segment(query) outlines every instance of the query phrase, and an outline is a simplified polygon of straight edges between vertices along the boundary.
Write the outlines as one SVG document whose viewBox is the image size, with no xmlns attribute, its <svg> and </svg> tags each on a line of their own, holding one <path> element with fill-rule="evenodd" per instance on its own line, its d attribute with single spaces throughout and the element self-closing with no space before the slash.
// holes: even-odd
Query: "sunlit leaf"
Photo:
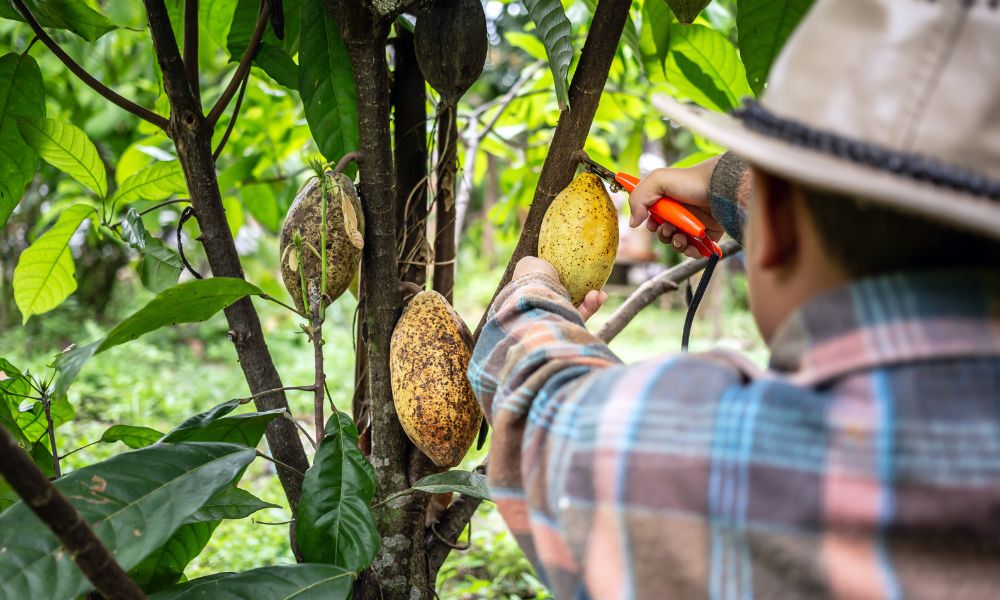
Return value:
<svg viewBox="0 0 1000 600">
<path fill-rule="evenodd" d="M 114 193 L 112 202 L 119 207 L 137 200 L 163 200 L 175 195 L 186 194 L 187 190 L 185 178 L 179 161 L 155 162 L 127 178 Z"/>
<path fill-rule="evenodd" d="M 355 574 L 332 565 L 316 564 L 295 564 L 260 568 L 238 573 L 220 573 L 192 580 L 151 595 L 149 600 L 198 600 L 208 598 L 222 600 L 242 600 L 255 598 L 309 600 L 347 600 L 351 595 Z"/>
<path fill-rule="evenodd" d="M 298 88 L 309 128 L 321 153 L 329 161 L 336 161 L 345 154 L 359 147 L 359 136 L 354 77 L 349 57 L 337 25 L 328 14 L 322 2 L 306 2 L 302 9 L 301 18 L 301 41 L 299 59 L 300 64 Z"/>
<path fill-rule="evenodd" d="M 43 27 L 55 28 L 68 30 L 88 41 L 93 41 L 117 27 L 113 23 L 82 0 L 24 0 L 24 3 L 35 18 Z M 0 17 L 21 21 L 25 20 L 9 0 L 1 0 L 0 5 Z"/>
<path fill-rule="evenodd" d="M 642 3 L 642 24 L 640 34 L 640 46 L 642 54 L 642 61 L 646 74 L 650 81 L 658 83 L 665 80 L 664 63 L 669 50 L 670 34 L 670 27 L 674 20 L 673 15 L 666 3 L 661 0 L 648 0 Z"/>
<path fill-rule="evenodd" d="M 37 162 L 37 154 L 21 137 L 16 122 L 17 117 L 33 119 L 45 117 L 44 91 L 41 73 L 36 61 L 29 55 L 12 52 L 0 57 L 0 229 L 4 226 L 23 194 L 34 173 Z"/>
<path fill-rule="evenodd" d="M 75 277 L 75 267 L 69 247 L 69 241 L 84 219 L 94 211 L 92 207 L 79 204 L 71 207 L 61 213 L 56 223 L 20 255 L 13 277 L 14 298 L 25 323 L 33 315 L 41 314 L 57 307 L 76 290 L 77 284 Z"/>
<path fill-rule="evenodd" d="M 370 508 L 375 489 L 373 468 L 358 447 L 358 433 L 354 424 L 346 414 L 338 411 L 330 417 L 325 428 L 326 436 L 318 448 L 312 465 L 306 473 L 296 517 L 296 536 L 302 556 L 306 561 L 328 563 L 356 571 L 366 568 L 372 561 L 380 546 L 380 539 Z"/>
<path fill-rule="evenodd" d="M 739 105 L 742 98 L 753 95 L 746 78 L 746 74 L 736 49 L 728 39 L 720 33 L 708 27 L 700 25 L 684 25 L 676 23 L 671 26 L 670 37 L 670 48 L 665 65 L 667 82 L 679 97 L 691 100 L 704 107 L 722 112 L 727 111 Z"/>
<path fill-rule="evenodd" d="M 123 424 L 119 424 L 109 427 L 102 435 L 100 441 L 104 443 L 110 443 L 121 442 L 130 448 L 135 449 L 139 449 L 151 445 L 163 437 L 163 433 L 153 428 Z"/>
<path fill-rule="evenodd" d="M 190 515 L 222 488 L 253 460 L 256 451 L 238 445 L 201 443 L 197 444 L 157 445 L 118 455 L 107 460 L 72 472 L 54 483 L 91 525 L 97 535 L 123 568 L 130 569 L 151 552 L 165 543 Z M 55 536 L 24 503 L 18 503 L 0 515 L 0 545 L 4 558 L 0 563 L 0 598 L 75 598 L 93 588 Z"/>
<path fill-rule="evenodd" d="M 107 179 L 104 165 L 93 143 L 82 130 L 72 124 L 48 118 L 35 119 L 17 118 L 17 126 L 23 138 L 45 161 L 73 178 L 96 193 L 99 197 L 104 198 L 107 192 Z"/>
<path fill-rule="evenodd" d="M 740 53 L 746 70 L 748 82 L 755 93 L 759 94 L 763 91 L 772 63 L 791 33 L 811 6 L 814 0 L 741 0 L 737 4 L 737 24 Z"/>
<path fill-rule="evenodd" d="M 566 15 L 560 0 L 522 0 L 536 28 L 535 33 L 545 46 L 550 69 L 554 78 L 556 96 L 561 110 L 565 110 L 569 107 L 568 90 L 569 83 L 568 78 L 569 68 L 573 58 L 572 35 L 572 26 Z"/>
</svg>

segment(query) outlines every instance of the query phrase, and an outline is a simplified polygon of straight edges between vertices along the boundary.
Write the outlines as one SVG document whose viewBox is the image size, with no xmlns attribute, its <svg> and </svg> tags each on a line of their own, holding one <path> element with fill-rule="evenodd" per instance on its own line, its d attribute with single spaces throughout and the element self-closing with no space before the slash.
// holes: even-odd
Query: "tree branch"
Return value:
<svg viewBox="0 0 1000 600">
<path fill-rule="evenodd" d="M 191 90 L 163 0 L 144 0 L 158 62 L 164 77 L 164 84 L 171 107 L 171 119 L 166 132 L 175 143 L 201 231 L 201 239 L 213 276 L 244 278 L 243 270 L 222 203 L 211 146 L 212 130 Z M 280 378 L 266 345 L 259 318 L 249 298 L 243 298 L 224 310 L 230 330 L 229 336 L 235 347 L 240 365 L 252 394 L 275 390 L 256 399 L 255 405 L 258 410 L 280 409 L 290 412 Z M 278 475 L 292 510 L 296 508 L 301 494 L 302 474 L 309 466 L 296 426 L 285 419 L 275 419 L 270 423 L 266 432 L 268 444 L 278 463 Z"/>
<path fill-rule="evenodd" d="M 22 0 L 12 0 L 15 7 L 22 15 L 40 41 L 53 52 L 66 67 L 83 82 L 104 98 L 128 112 L 164 130 L 168 127 L 168 120 L 152 111 L 141 106 L 115 92 L 99 81 L 68 55 L 44 30 L 28 9 Z"/>
<path fill-rule="evenodd" d="M 457 167 L 457 155 L 458 133 L 456 115 L 456 107 L 442 103 L 439 107 L 438 114 L 436 182 L 435 191 L 436 229 L 434 243 L 433 289 L 443 295 L 448 302 L 452 303 L 455 277 L 456 241 L 456 215 L 455 190 Z"/>
<path fill-rule="evenodd" d="M 631 0 L 599 0 L 585 44 L 569 90 L 570 109 L 561 113 L 520 238 L 494 296 L 510 281 L 514 268 L 520 259 L 536 253 L 540 226 L 545 213 L 555 196 L 571 181 L 578 166 L 574 153 L 584 146 L 628 15 Z M 477 340 L 486 320 L 487 310 L 476 329 L 475 336 Z"/>
<path fill-rule="evenodd" d="M 199 0 L 184 0 L 184 36 L 183 57 L 188 81 L 195 99 L 200 103 L 200 89 L 199 66 L 198 60 L 199 56 Z"/>
<path fill-rule="evenodd" d="M 18 445 L 6 429 L 0 426 L 0 473 L 42 522 L 49 527 L 87 578 L 107 600 L 134 600 L 147 597 L 115 560 L 88 524 L 60 491 L 52 484 Z"/>
<path fill-rule="evenodd" d="M 314 350 L 314 407 L 315 443 L 320 444 L 325 437 L 324 400 L 325 379 L 322 328 L 324 320 L 323 316 L 322 297 L 318 284 L 314 281 L 309 285 L 308 297 L 311 310 L 310 325 L 309 331 Z"/>
<path fill-rule="evenodd" d="M 247 47 L 228 85 L 214 105 L 208 115 L 207 120 L 210 129 L 214 128 L 223 113 L 238 90 L 244 78 L 248 76 L 254 58 L 268 22 L 269 4 L 266 0 L 262 0 L 256 23 Z"/>
<path fill-rule="evenodd" d="M 708 260 L 704 258 L 687 260 L 645 282 L 634 291 L 626 300 L 609 318 L 596 333 L 597 337 L 607 343 L 611 341 L 641 310 L 650 304 L 663 294 L 676 290 L 682 282 L 704 270 Z M 740 247 L 733 239 L 722 243 L 723 255 L 727 256 L 738 251 Z"/>
<path fill-rule="evenodd" d="M 249 77 L 248 71 L 240 86 L 239 91 L 232 115 L 225 131 L 216 148 L 213 152 L 213 159 L 217 161 L 229 139 L 238 119 L 248 83 Z"/>
</svg>

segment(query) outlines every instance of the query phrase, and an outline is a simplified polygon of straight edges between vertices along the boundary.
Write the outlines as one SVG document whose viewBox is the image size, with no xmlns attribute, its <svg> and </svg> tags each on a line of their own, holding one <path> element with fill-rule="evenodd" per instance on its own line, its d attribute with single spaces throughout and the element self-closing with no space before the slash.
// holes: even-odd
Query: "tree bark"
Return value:
<svg viewBox="0 0 1000 600">
<path fill-rule="evenodd" d="M 163 0 L 145 0 L 155 50 L 162 73 L 171 111 L 167 132 L 175 144 L 201 232 L 201 239 L 214 276 L 244 278 L 244 274 L 222 203 L 211 146 L 212 131 L 197 101 L 180 55 Z M 224 310 L 230 328 L 229 335 L 236 349 L 240 364 L 252 394 L 282 388 L 283 384 L 270 356 L 257 314 L 249 298 L 243 298 Z M 267 429 L 266 436 L 270 450 L 279 463 L 277 472 L 293 514 L 301 497 L 302 475 L 309 466 L 296 426 L 289 419 L 274 419 Z M 277 391 L 254 400 L 258 410 L 289 409 L 284 392 Z"/>
<path fill-rule="evenodd" d="M 401 280 L 412 282 L 423 287 L 427 277 L 428 244 L 426 230 L 428 212 L 427 197 L 427 165 L 428 159 L 427 136 L 426 87 L 416 59 L 413 34 L 403 27 L 396 26 L 395 63 L 392 97 L 394 112 L 395 168 L 396 180 L 396 222 L 400 233 L 399 254 L 400 258 L 399 271 Z"/>
<path fill-rule="evenodd" d="M 578 165 L 573 153 L 582 148 L 590 129 L 631 5 L 631 0 L 599 0 L 569 91 L 570 109 L 561 113 L 524 228 L 493 299 L 509 281 L 517 262 L 522 258 L 536 253 L 540 227 L 543 216 L 554 198 L 572 179 Z M 463 497 L 460 502 L 456 501 L 442 516 L 438 531 L 446 530 L 449 535 L 443 537 L 453 544 L 480 503 L 477 499 Z M 428 555 L 440 566 L 451 549 L 435 539 L 428 543 Z M 487 310 L 477 327 L 474 337 L 478 339 L 487 317 Z"/>
<path fill-rule="evenodd" d="M 571 182 L 578 165 L 573 153 L 582 148 L 591 127 L 629 11 L 631 0 L 599 0 L 569 91 L 570 108 L 561 113 L 520 238 L 495 293 L 494 298 L 510 280 L 515 266 L 522 257 L 535 255 L 542 218 L 556 195 Z M 487 310 L 476 329 L 474 337 L 477 339 L 486 321 Z"/>
<path fill-rule="evenodd" d="M 89 524 L 38 468 L 5 428 L 0 427 L 0 473 L 42 522 L 50 528 L 63 545 L 82 572 L 101 594 L 109 600 L 138 600 L 147 598 L 139 586 L 130 578 L 99 539 Z"/>
<path fill-rule="evenodd" d="M 455 276 L 456 242 L 456 214 L 455 191 L 457 164 L 458 131 L 457 126 L 456 110 L 455 106 L 441 105 L 438 114 L 438 133 L 437 137 L 438 159 L 436 167 L 435 204 L 436 215 L 434 249 L 433 289 L 443 295 L 452 304 Z"/>
<path fill-rule="evenodd" d="M 389 22 L 375 18 L 365 5 L 355 0 L 326 0 L 328 9 L 338 24 L 350 58 L 355 76 L 360 136 L 360 181 L 366 225 L 366 241 L 362 261 L 365 290 L 372 444 L 371 461 L 375 467 L 376 499 L 382 499 L 409 486 L 408 474 L 413 448 L 399 423 L 392 400 L 389 366 L 389 347 L 391 333 L 398 317 L 400 302 L 394 201 L 396 197 L 390 130 L 389 78 L 386 50 Z M 428 581 L 423 540 L 423 518 L 426 494 L 409 494 L 375 509 L 375 518 L 382 540 L 382 546 L 369 571 L 364 572 L 355 585 L 355 597 L 361 599 L 425 599 L 434 595 Z"/>
</svg>

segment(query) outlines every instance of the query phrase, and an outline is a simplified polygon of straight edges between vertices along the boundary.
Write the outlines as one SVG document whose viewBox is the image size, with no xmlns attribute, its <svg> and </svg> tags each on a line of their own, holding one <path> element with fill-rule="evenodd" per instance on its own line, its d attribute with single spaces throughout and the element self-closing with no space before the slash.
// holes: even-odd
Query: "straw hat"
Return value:
<svg viewBox="0 0 1000 600">
<path fill-rule="evenodd" d="M 711 112 L 660 95 L 653 103 L 672 120 L 724 146 L 761 168 L 818 187 L 868 199 L 1000 240 L 1000 0 L 817 0 L 774 63 L 767 88 L 760 103 L 749 100 L 730 115 Z"/>
</svg>

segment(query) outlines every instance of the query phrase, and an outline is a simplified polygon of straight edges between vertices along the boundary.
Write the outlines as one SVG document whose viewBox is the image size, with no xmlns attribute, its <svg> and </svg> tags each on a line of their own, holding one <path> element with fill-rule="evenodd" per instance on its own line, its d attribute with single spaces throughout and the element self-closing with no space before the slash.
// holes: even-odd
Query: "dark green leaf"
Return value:
<svg viewBox="0 0 1000 600">
<path fill-rule="evenodd" d="M 227 44 L 231 62 L 239 61 L 249 42 L 257 18 L 259 6 L 258 0 L 239 0 L 232 21 L 228 36 Z M 300 16 L 302 4 L 300 0 L 282 0 L 285 29 L 285 35 L 284 40 L 278 40 L 271 27 L 266 27 L 262 42 L 283 49 L 289 56 L 293 56 L 299 51 L 299 32 Z"/>
<path fill-rule="evenodd" d="M 255 447 L 260 441 L 269 423 L 284 413 L 284 409 L 276 409 L 268 411 L 241 414 L 217 419 L 196 427 L 189 427 L 181 426 L 167 434 L 160 443 L 173 443 L 193 441 L 213 441 L 241 444 L 250 447 Z"/>
<path fill-rule="evenodd" d="M 295 564 L 260 568 L 240 573 L 220 573 L 192 580 L 151 595 L 149 600 L 199 600 L 203 599 L 224 600 L 280 599 L 291 600 L 346 600 L 350 598 L 355 574 L 332 565 L 314 564 Z"/>
<path fill-rule="evenodd" d="M 149 234 L 143 224 L 141 216 L 134 208 L 129 208 L 121 224 L 122 238 L 142 254 L 142 261 L 140 265 L 140 274 L 143 284 L 152 291 L 161 292 L 176 284 L 183 267 L 177 252 L 170 248 L 164 246 L 162 242 Z"/>
<path fill-rule="evenodd" d="M 163 433 L 153 428 L 123 424 L 110 426 L 102 435 L 100 441 L 106 443 L 122 442 L 131 449 L 139 449 L 153 444 L 163 437 Z"/>
<path fill-rule="evenodd" d="M 188 523 L 215 521 L 226 519 L 242 519 L 260 510 L 267 508 L 280 508 L 280 506 L 263 501 L 247 491 L 233 485 L 220 491 L 211 498 L 195 513 L 188 518 Z"/>
<path fill-rule="evenodd" d="M 45 115 L 44 89 L 40 70 L 36 62 L 31 56 L 12 52 L 0 57 L 0 228 L 4 227 L 10 215 L 20 200 L 28 183 L 34 174 L 38 155 L 22 138 L 15 123 L 17 118 L 42 119 Z"/>
<path fill-rule="evenodd" d="M 65 395 L 71 382 L 73 381 L 85 362 L 95 353 L 102 340 L 98 340 L 83 346 L 77 346 L 67 350 L 57 356 L 54 365 L 58 374 L 55 383 L 55 394 Z"/>
<path fill-rule="evenodd" d="M 378 551 L 380 539 L 370 508 L 375 489 L 373 468 L 358 447 L 358 434 L 354 424 L 346 414 L 338 411 L 330 417 L 325 427 L 326 436 L 318 448 L 312 465 L 306 473 L 296 517 L 296 536 L 303 558 L 307 561 L 333 564 L 355 571 L 360 571 L 369 565 Z"/>
<path fill-rule="evenodd" d="M 115 28 L 113 23 L 82 0 L 24 0 L 25 4 L 31 13 L 42 26 L 68 30 L 88 41 L 93 41 Z M 0 0 L 0 17 L 24 22 L 24 19 L 9 0 Z"/>
<path fill-rule="evenodd" d="M 569 107 L 568 90 L 568 78 L 569 68 L 573 58 L 572 37 L 572 26 L 566 15 L 560 0 L 524 0 L 524 4 L 536 28 L 535 33 L 544 45 L 548 57 L 549 67 L 553 74 L 556 96 L 561 110 L 565 110 Z"/>
<path fill-rule="evenodd" d="M 204 549 L 218 525 L 218 521 L 183 524 L 164 545 L 154 551 L 128 573 L 148 594 L 175 584 L 181 577 L 187 565 Z"/>
<path fill-rule="evenodd" d="M 92 526 L 97 535 L 125 569 L 131 569 L 150 553 L 164 544 L 191 514 L 228 483 L 255 458 L 255 451 L 238 445 L 201 443 L 197 444 L 157 445 L 118 455 L 107 460 L 75 471 L 54 483 Z M 0 514 L 0 545 L 4 558 L 0 563 L 0 598 L 72 598 L 81 595 L 92 587 L 56 538 L 23 502 Z"/>
<path fill-rule="evenodd" d="M 15 491 L 0 477 L 0 512 L 4 511 L 15 504 L 21 500 Z"/>
<path fill-rule="evenodd" d="M 82 222 L 94 211 L 93 207 L 78 203 L 62 212 L 54 226 L 34 241 L 32 245 L 20 254 L 13 276 L 14 299 L 22 314 L 23 323 L 27 321 L 31 316 L 44 313 L 57 307 L 76 290 L 75 267 L 69 247 L 70 239 Z"/>
<path fill-rule="evenodd" d="M 81 129 L 69 123 L 47 118 L 32 119 L 20 117 L 16 119 L 18 128 L 23 138 L 45 161 L 76 180 L 94 192 L 103 199 L 107 192 L 107 178 L 105 168 L 94 144 Z"/>
<path fill-rule="evenodd" d="M 243 280 L 234 278 L 213 277 L 208 279 L 193 280 L 172 287 L 159 294 L 141 309 L 123 321 L 111 331 L 98 348 L 97 352 L 102 352 L 112 347 L 135 339 L 151 331 L 169 325 L 204 321 L 234 302 L 248 295 L 258 295 L 262 293 L 259 288 Z"/>
<path fill-rule="evenodd" d="M 454 492 L 484 500 L 492 500 L 490 494 L 486 476 L 482 474 L 463 470 L 452 470 L 426 476 L 415 483 L 412 488 L 434 494 L 441 493 Z"/>
<path fill-rule="evenodd" d="M 283 48 L 265 42 L 261 45 L 255 58 L 254 64 L 260 68 L 277 83 L 290 89 L 294 90 L 298 88 L 299 74 L 299 68 L 291 57 Z"/>
<path fill-rule="evenodd" d="M 773 61 L 782 48 L 788 37 L 811 6 L 813 0 L 741 0 L 737 4 L 737 25 L 740 53 L 746 72 L 749 85 L 757 95 L 763 91 Z"/>
<path fill-rule="evenodd" d="M 670 39 L 670 48 L 665 65 L 667 82 L 679 97 L 691 100 L 704 107 L 721 112 L 727 111 L 739 105 L 743 97 L 752 96 L 742 63 L 735 48 L 724 35 L 708 27 L 700 25 L 684 25 L 676 23 L 671 26 Z"/>
<path fill-rule="evenodd" d="M 303 6 L 301 14 L 301 44 L 299 58 L 300 67 L 298 87 L 308 125 L 320 151 L 328 161 L 335 161 L 348 152 L 359 149 L 359 135 L 354 76 L 346 48 L 340 36 L 339 28 L 329 15 L 321 2 L 308 2 Z"/>
</svg>

